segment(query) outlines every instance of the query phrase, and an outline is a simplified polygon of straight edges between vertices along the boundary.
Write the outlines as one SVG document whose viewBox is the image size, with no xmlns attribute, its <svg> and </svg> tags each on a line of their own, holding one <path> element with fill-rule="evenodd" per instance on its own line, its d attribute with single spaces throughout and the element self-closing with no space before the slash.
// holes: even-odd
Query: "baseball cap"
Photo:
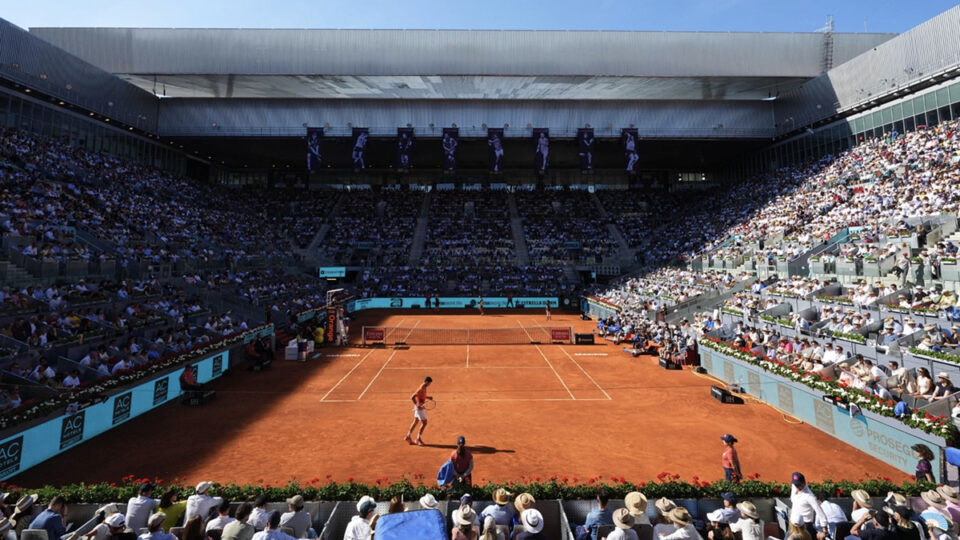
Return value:
<svg viewBox="0 0 960 540">
<path fill-rule="evenodd" d="M 727 433 L 729 434 L 724 434 L 720 439 L 728 443 L 735 443 L 739 441 L 733 436 L 734 435 Z"/>
<path fill-rule="evenodd" d="M 737 498 L 733 492 L 725 492 L 721 495 L 722 499 L 723 499 L 731 503 L 732 504 L 736 504 L 737 500 Z"/>
<path fill-rule="evenodd" d="M 463 505 L 472 505 L 473 499 L 471 494 L 468 493 L 463 495 L 460 498 L 460 504 Z"/>
<path fill-rule="evenodd" d="M 365 501 L 360 505 L 359 509 L 359 513 L 362 517 L 366 515 L 377 507 L 376 503 L 371 500 Z"/>
<path fill-rule="evenodd" d="M 108 526 L 116 528 L 123 527 L 125 526 L 125 519 L 124 514 L 116 513 L 109 516 L 105 519 L 105 522 Z"/>
<path fill-rule="evenodd" d="M 457 444 L 460 445 L 464 445 L 465 443 L 465 437 L 463 436 L 459 436 L 457 440 Z"/>
<path fill-rule="evenodd" d="M 143 493 L 151 491 L 154 489 L 154 485 L 148 482 L 142 484 L 141 485 L 138 492 Z"/>
<path fill-rule="evenodd" d="M 804 475 L 800 472 L 794 472 L 792 475 L 792 484 L 797 487 L 807 484 L 806 483 Z"/>
</svg>

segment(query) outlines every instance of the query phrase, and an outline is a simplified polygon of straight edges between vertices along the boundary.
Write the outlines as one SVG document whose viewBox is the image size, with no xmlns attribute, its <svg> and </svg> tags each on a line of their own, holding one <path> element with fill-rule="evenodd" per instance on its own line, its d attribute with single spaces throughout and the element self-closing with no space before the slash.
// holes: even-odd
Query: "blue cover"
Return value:
<svg viewBox="0 0 960 540">
<path fill-rule="evenodd" d="M 957 466 L 960 466 L 960 450 L 952 447 L 948 447 L 944 449 L 946 459 L 949 464 Z"/>
<path fill-rule="evenodd" d="M 443 486 L 452 483 L 455 478 L 455 468 L 451 460 L 446 461 L 438 472 L 437 481 L 438 486 Z"/>
<path fill-rule="evenodd" d="M 901 417 L 907 414 L 907 404 L 902 401 L 897 403 L 895 408 L 894 413 L 896 417 Z"/>
<path fill-rule="evenodd" d="M 376 524 L 374 540 L 448 540 L 443 516 L 438 509 L 408 511 L 400 513 L 381 515 Z"/>
</svg>

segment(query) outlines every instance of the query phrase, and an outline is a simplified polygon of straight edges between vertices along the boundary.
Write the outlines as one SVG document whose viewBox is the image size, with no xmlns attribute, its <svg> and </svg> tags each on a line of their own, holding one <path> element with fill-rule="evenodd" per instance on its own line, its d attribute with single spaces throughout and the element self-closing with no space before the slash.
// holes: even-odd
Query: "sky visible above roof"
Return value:
<svg viewBox="0 0 960 540">
<path fill-rule="evenodd" d="M 277 0 L 270 2 L 247 0 L 168 0 L 161 2 L 118 0 L 32 0 L 28 2 L 8 2 L 0 12 L 0 16 L 22 27 L 299 28 L 568 30 L 784 32 L 813 32 L 823 28 L 828 15 L 833 15 L 836 32 L 862 32 L 901 33 L 957 5 L 958 0 L 920 0 L 913 2 L 894 0 L 809 0 L 805 1 L 771 0 L 485 0 Z"/>
</svg>

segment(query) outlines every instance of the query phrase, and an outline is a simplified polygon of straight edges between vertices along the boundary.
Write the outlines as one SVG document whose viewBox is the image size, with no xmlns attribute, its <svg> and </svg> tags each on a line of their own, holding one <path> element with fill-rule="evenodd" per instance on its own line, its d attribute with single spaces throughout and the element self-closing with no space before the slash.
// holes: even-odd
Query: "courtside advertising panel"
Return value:
<svg viewBox="0 0 960 540">
<path fill-rule="evenodd" d="M 116 426 L 180 396 L 179 376 L 182 368 L 147 381 L 112 396 L 101 402 L 73 413 L 57 417 L 23 431 L 0 442 L 0 479 L 7 479 L 60 453 L 111 429 Z M 225 350 L 196 362 L 198 381 L 204 383 L 218 377 L 228 368 L 229 350 Z"/>
<path fill-rule="evenodd" d="M 349 301 L 346 305 L 348 311 L 353 312 L 369 309 L 389 309 L 426 308 L 427 297 L 393 297 L 389 298 L 368 298 Z M 501 308 L 546 308 L 548 301 L 551 308 L 557 308 L 561 299 L 557 297 L 483 297 L 484 309 Z M 481 297 L 439 297 L 439 307 L 449 309 L 477 308 Z M 430 297 L 430 308 L 435 307 L 438 297 Z"/>
</svg>

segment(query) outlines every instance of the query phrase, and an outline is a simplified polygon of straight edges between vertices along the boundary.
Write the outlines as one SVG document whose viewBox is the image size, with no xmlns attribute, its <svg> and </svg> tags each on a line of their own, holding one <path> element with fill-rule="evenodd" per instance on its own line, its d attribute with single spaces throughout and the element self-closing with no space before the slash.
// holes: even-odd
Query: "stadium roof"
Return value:
<svg viewBox="0 0 960 540">
<path fill-rule="evenodd" d="M 761 33 L 542 31 L 149 29 L 137 28 L 31 28 L 33 34 L 148 91 L 165 97 L 240 98 L 565 100 L 758 100 L 791 90 L 822 73 L 826 65 L 824 33 Z M 840 64 L 894 37 L 890 34 L 837 34 L 833 34 L 832 65 Z"/>
</svg>

